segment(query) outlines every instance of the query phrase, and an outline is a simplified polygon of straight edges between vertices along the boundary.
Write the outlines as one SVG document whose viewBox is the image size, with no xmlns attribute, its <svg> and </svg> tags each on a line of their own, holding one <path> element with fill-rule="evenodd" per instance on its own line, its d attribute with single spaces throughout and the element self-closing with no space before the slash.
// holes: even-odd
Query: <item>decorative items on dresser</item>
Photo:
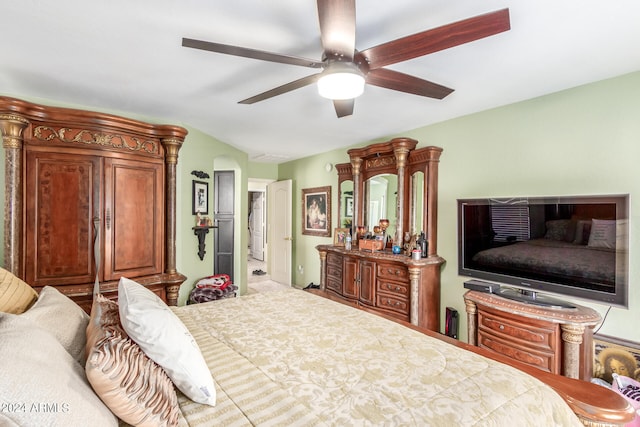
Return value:
<svg viewBox="0 0 640 427">
<path fill-rule="evenodd" d="M 50 285 L 72 298 L 88 312 L 91 305 L 93 282 L 97 276 L 104 296 L 115 299 L 119 277 L 125 276 L 146 286 L 170 304 L 176 305 L 179 287 L 186 278 L 176 270 L 175 244 L 176 234 L 176 167 L 179 150 L 187 133 L 185 128 L 169 125 L 155 125 L 108 114 L 39 105 L 8 97 L 0 97 L 0 126 L 5 154 L 5 267 L 37 289 Z"/>
<path fill-rule="evenodd" d="M 587 381 L 591 380 L 593 367 L 593 329 L 601 320 L 600 315 L 592 309 L 576 305 L 572 308 L 548 307 L 516 301 L 488 293 L 469 290 L 464 296 L 468 322 L 468 343 L 488 349 L 549 372 Z"/>
<path fill-rule="evenodd" d="M 437 255 L 437 176 L 441 148 L 432 146 L 416 149 L 418 141 L 408 138 L 396 138 L 389 141 L 349 150 L 350 163 L 337 164 L 339 194 L 338 199 L 339 225 L 351 230 L 352 240 L 351 250 L 343 245 L 317 245 L 321 262 L 320 290 L 335 298 L 439 332 L 440 326 L 440 269 L 445 260 Z M 397 249 L 408 241 L 415 242 L 417 235 L 423 235 L 425 252 L 415 259 Z M 380 239 L 362 239 L 367 230 L 375 230 Z"/>
</svg>

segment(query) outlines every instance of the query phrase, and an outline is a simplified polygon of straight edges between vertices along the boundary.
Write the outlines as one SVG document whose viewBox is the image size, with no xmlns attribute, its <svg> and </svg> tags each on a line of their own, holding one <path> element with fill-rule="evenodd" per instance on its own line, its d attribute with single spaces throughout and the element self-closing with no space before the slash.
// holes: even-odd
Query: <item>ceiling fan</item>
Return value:
<svg viewBox="0 0 640 427">
<path fill-rule="evenodd" d="M 427 97 L 442 99 L 451 93 L 453 89 L 409 75 L 388 69 L 384 67 L 510 30 L 509 9 L 504 9 L 470 18 L 404 37 L 361 51 L 355 50 L 355 0 L 317 0 L 322 45 L 324 52 L 320 61 L 229 45 L 186 38 L 182 38 L 182 46 L 231 55 L 311 68 L 322 69 L 322 72 L 310 75 L 240 101 L 239 104 L 251 104 L 271 98 L 317 82 L 320 95 L 332 99 L 338 117 L 353 115 L 355 98 L 361 94 L 365 83 L 394 90 Z"/>
</svg>

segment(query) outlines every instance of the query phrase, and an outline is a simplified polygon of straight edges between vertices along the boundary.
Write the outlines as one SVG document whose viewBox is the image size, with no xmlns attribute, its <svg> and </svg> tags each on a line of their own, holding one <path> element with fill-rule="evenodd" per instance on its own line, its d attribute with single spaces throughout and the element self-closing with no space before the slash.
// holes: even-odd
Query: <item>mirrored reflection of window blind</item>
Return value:
<svg viewBox="0 0 640 427">
<path fill-rule="evenodd" d="M 493 241 L 524 241 L 529 240 L 530 235 L 529 212 L 529 207 L 526 205 L 491 205 L 491 220 L 493 230 L 496 234 Z"/>
</svg>

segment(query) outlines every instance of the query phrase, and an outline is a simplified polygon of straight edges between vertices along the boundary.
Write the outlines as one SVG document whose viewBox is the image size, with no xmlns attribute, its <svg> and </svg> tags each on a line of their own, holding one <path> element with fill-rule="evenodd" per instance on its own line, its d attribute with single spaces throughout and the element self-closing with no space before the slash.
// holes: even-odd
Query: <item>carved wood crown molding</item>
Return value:
<svg viewBox="0 0 640 427">
<path fill-rule="evenodd" d="M 396 164 L 396 160 L 395 156 L 382 156 L 366 160 L 366 169 L 379 168 L 395 165 Z"/>
<path fill-rule="evenodd" d="M 33 134 L 34 138 L 44 142 L 49 142 L 58 141 L 63 143 L 92 145 L 96 145 L 129 151 L 136 152 L 142 151 L 151 154 L 159 155 L 159 147 L 157 142 L 149 139 L 144 139 L 122 134 L 113 134 L 93 131 L 86 129 L 76 129 L 65 127 L 54 128 L 50 126 L 43 125 L 35 127 Z"/>
</svg>

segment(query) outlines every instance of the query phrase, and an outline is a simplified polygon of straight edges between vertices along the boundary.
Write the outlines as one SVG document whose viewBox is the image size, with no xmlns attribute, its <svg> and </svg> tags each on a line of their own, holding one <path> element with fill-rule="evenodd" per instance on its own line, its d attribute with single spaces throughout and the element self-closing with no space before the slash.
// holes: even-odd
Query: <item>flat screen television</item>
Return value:
<svg viewBox="0 0 640 427">
<path fill-rule="evenodd" d="M 546 294 L 577 298 L 608 305 L 628 308 L 628 195 L 605 195 L 599 196 L 526 197 L 458 199 L 458 245 L 459 275 L 499 284 L 495 292 L 505 297 L 536 304 L 547 305 L 572 306 Z"/>
</svg>

